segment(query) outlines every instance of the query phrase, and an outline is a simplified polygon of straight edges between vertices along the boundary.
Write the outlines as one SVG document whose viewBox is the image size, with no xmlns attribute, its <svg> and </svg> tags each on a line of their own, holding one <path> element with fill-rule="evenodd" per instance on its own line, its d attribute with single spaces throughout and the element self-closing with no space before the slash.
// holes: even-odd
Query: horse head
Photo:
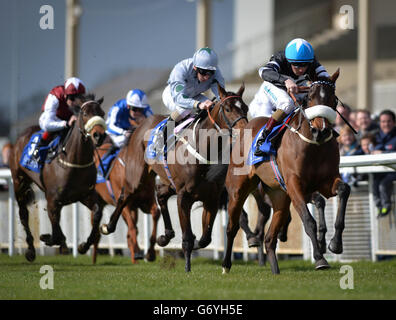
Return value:
<svg viewBox="0 0 396 320">
<path fill-rule="evenodd" d="M 332 128 L 336 118 L 336 108 L 338 100 L 335 94 L 335 83 L 339 75 L 339 68 L 330 78 L 319 78 L 311 84 L 308 94 L 307 106 L 304 113 L 309 121 L 310 128 L 314 141 L 321 144 L 332 138 Z"/>
<path fill-rule="evenodd" d="M 83 102 L 79 110 L 79 121 L 83 124 L 82 128 L 81 128 L 86 136 L 90 136 L 95 146 L 101 145 L 106 135 L 106 124 L 104 118 L 105 113 L 101 107 L 103 101 L 103 97 L 98 100 L 95 100 L 95 97 L 91 95 Z"/>
<path fill-rule="evenodd" d="M 245 87 L 243 83 L 237 93 L 227 92 L 217 83 L 220 100 L 215 105 L 211 113 L 213 113 L 213 118 L 220 128 L 224 129 L 228 129 L 231 136 L 233 129 L 242 129 L 246 125 L 247 121 L 247 117 L 248 107 L 243 100 L 242 97 Z"/>
</svg>

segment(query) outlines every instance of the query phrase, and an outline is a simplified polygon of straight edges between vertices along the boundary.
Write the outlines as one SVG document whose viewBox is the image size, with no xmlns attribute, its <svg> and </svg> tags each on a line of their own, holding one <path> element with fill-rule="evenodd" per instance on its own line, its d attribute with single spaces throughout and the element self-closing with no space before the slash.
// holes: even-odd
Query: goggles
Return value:
<svg viewBox="0 0 396 320">
<path fill-rule="evenodd" d="M 202 75 L 205 76 L 207 75 L 212 76 L 215 72 L 215 70 L 210 70 L 202 69 L 197 67 L 197 72 Z"/>
</svg>

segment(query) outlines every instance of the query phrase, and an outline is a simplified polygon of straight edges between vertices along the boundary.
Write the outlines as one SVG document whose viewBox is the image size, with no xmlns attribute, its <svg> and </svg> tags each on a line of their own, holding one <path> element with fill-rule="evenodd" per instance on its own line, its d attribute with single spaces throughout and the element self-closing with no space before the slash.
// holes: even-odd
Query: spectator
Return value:
<svg viewBox="0 0 396 320">
<path fill-rule="evenodd" d="M 342 156 L 361 155 L 362 153 L 360 146 L 352 130 L 348 125 L 344 125 L 341 129 L 339 133 L 340 135 L 338 138 L 338 140 L 340 148 L 340 155 Z"/>
<path fill-rule="evenodd" d="M 371 114 L 368 110 L 360 109 L 358 111 L 357 109 L 356 120 L 357 129 L 358 133 L 357 138 L 360 141 L 362 137 L 368 133 L 375 135 L 378 133 L 379 129 L 378 125 L 371 119 Z"/>
<path fill-rule="evenodd" d="M 8 168 L 9 166 L 9 159 L 12 147 L 12 144 L 8 142 L 4 144 L 1 151 L 0 168 Z M 0 191 L 8 191 L 8 185 L 4 179 L 0 179 Z"/>
<path fill-rule="evenodd" d="M 396 179 L 396 172 L 387 172 L 385 173 L 378 173 L 374 174 L 373 185 L 374 200 L 378 211 L 378 217 L 383 217 L 389 214 L 391 210 L 391 196 L 393 192 L 393 183 Z M 385 110 L 380 113 L 379 120 L 379 131 L 376 136 L 376 143 L 375 150 L 371 153 L 376 154 L 396 152 L 396 137 L 395 114 L 392 110 Z"/>
<path fill-rule="evenodd" d="M 335 127 L 334 129 L 339 133 L 341 129 L 345 124 L 345 122 L 341 117 L 339 114 L 339 113 L 349 122 L 350 122 L 350 118 L 351 108 L 346 104 L 339 104 L 337 107 L 337 111 L 338 111 L 335 123 Z"/>
<path fill-rule="evenodd" d="M 11 151 L 12 145 L 12 144 L 8 142 L 9 143 L 4 144 L 4 145 L 2 148 L 1 154 L 2 156 L 1 160 L 0 167 L 8 167 L 9 165 L 9 159 Z"/>
<path fill-rule="evenodd" d="M 370 133 L 366 133 L 360 137 L 360 146 L 363 153 L 368 155 L 372 153 L 374 149 L 376 144 L 376 140 L 375 135 L 374 135 Z"/>
<path fill-rule="evenodd" d="M 340 135 L 337 140 L 338 140 L 340 148 L 340 155 L 343 156 L 361 155 L 363 153 L 357 140 L 352 130 L 348 125 L 344 125 L 340 131 Z M 355 187 L 357 186 L 357 174 L 343 173 L 341 176 L 344 182 L 348 183 Z"/>
<path fill-rule="evenodd" d="M 366 133 L 361 137 L 360 142 L 360 147 L 362 151 L 362 154 L 367 155 L 371 154 L 374 149 L 376 144 L 376 140 L 375 135 L 374 135 L 370 133 Z M 357 174 L 356 177 L 357 181 L 368 181 L 368 174 Z"/>
</svg>

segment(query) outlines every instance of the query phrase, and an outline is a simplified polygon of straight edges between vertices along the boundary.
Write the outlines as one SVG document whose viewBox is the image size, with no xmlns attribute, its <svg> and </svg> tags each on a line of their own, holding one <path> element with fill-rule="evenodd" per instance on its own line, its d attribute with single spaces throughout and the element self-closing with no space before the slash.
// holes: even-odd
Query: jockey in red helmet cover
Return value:
<svg viewBox="0 0 396 320">
<path fill-rule="evenodd" d="M 39 148 L 48 144 L 57 133 L 70 127 L 77 118 L 73 113 L 73 109 L 81 104 L 81 95 L 85 94 L 86 89 L 81 80 L 75 77 L 71 77 L 65 81 L 64 85 L 60 85 L 53 88 L 48 94 L 42 107 L 42 113 L 39 119 L 39 126 L 44 132 L 39 144 L 36 146 L 35 155 L 36 155 Z"/>
</svg>

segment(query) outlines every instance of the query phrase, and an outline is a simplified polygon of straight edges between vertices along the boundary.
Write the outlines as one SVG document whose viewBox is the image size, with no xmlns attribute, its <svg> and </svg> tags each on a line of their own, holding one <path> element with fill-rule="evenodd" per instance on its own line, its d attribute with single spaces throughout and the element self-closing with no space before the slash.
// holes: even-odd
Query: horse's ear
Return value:
<svg viewBox="0 0 396 320">
<path fill-rule="evenodd" d="M 245 86 L 244 82 L 243 82 L 237 93 L 237 95 L 238 95 L 242 97 L 242 95 L 245 89 Z"/>
<path fill-rule="evenodd" d="M 217 82 L 218 91 L 221 99 L 225 98 L 226 96 L 226 92 L 224 88 L 218 83 L 220 82 Z"/>
<path fill-rule="evenodd" d="M 337 68 L 336 72 L 330 77 L 330 81 L 334 83 L 335 83 L 339 76 L 340 72 L 340 68 Z"/>
<path fill-rule="evenodd" d="M 101 97 L 98 101 L 97 99 L 97 103 L 100 105 L 103 103 L 104 99 L 104 97 Z"/>
</svg>

